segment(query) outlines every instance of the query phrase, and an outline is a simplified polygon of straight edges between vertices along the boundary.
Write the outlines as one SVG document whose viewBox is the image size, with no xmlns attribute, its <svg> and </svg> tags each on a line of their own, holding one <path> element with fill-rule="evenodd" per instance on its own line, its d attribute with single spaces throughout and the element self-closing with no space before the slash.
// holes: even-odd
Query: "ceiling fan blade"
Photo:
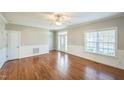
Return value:
<svg viewBox="0 0 124 93">
<path fill-rule="evenodd" d="M 70 24 L 71 22 L 70 23 L 71 18 L 75 16 L 76 15 L 72 12 L 40 12 L 40 16 L 43 18 L 45 18 L 43 19 L 49 21 L 49 22 L 54 24 L 56 20 L 58 14 L 61 18 L 62 16 L 62 23 L 66 24 Z"/>
</svg>

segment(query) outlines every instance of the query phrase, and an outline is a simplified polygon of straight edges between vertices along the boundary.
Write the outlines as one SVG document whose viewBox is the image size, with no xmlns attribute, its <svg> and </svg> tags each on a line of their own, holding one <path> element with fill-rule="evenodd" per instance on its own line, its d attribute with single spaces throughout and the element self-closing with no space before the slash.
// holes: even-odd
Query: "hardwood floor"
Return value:
<svg viewBox="0 0 124 93">
<path fill-rule="evenodd" d="M 4 65 L 0 70 L 0 79 L 11 80 L 64 80 L 75 80 L 94 79 L 99 80 L 99 79 L 103 80 L 105 79 L 109 80 L 118 79 L 124 79 L 124 70 L 117 69 L 112 67 L 97 63 L 81 58 L 68 54 L 56 51 L 52 51 L 48 54 L 46 54 L 38 56 L 26 58 L 22 58 L 24 59 L 10 61 L 4 64 Z"/>
</svg>

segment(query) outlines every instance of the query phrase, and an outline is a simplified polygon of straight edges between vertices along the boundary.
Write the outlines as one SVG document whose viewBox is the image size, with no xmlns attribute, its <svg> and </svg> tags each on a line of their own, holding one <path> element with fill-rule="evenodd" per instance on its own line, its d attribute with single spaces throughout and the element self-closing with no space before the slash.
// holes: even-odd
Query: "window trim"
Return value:
<svg viewBox="0 0 124 93">
<path fill-rule="evenodd" d="M 118 44 L 118 28 L 116 27 L 108 27 L 110 28 L 97 29 L 89 30 L 84 32 L 84 51 L 87 53 L 89 53 L 103 56 L 110 57 L 117 58 L 118 54 L 117 56 Z M 86 42 L 85 33 L 92 32 L 98 32 L 105 31 L 106 30 L 114 30 L 115 32 L 115 55 L 114 56 L 102 54 L 97 52 L 98 53 L 94 53 L 86 50 L 85 48 L 86 44 L 85 46 Z"/>
</svg>

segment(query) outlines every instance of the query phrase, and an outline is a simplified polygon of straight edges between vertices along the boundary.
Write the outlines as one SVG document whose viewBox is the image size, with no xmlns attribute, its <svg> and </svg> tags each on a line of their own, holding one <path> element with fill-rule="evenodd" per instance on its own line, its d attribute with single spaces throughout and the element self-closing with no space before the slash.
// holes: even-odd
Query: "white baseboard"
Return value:
<svg viewBox="0 0 124 93">
<path fill-rule="evenodd" d="M 23 58 L 33 56 L 39 55 L 47 53 L 49 53 L 49 46 L 47 45 L 32 45 L 30 46 L 21 46 L 20 53 L 20 58 Z M 39 53 L 34 54 L 33 52 L 33 48 L 39 48 Z"/>
<path fill-rule="evenodd" d="M 55 48 L 50 48 L 52 49 L 48 49 L 50 50 L 48 51 L 55 50 Z"/>
<path fill-rule="evenodd" d="M 0 48 L 0 69 L 7 60 L 6 57 L 6 48 L 2 48 L 1 50 Z"/>
<path fill-rule="evenodd" d="M 33 56 L 44 54 L 49 53 L 49 49 L 48 45 L 37 45 L 33 46 L 22 46 L 20 49 L 20 58 L 23 58 Z M 2 48 L 1 50 L 0 48 L 0 69 L 7 60 L 6 55 L 6 52 L 7 54 L 6 48 Z M 33 48 L 39 48 L 39 53 L 33 54 Z"/>
<path fill-rule="evenodd" d="M 85 52 L 83 48 L 83 46 L 72 45 L 68 45 L 68 48 L 67 53 L 69 53 L 80 57 L 92 60 L 96 62 L 97 62 L 111 66 L 121 69 L 124 69 L 124 50 L 118 50 L 117 53 L 117 57 L 116 58 L 112 57 L 105 56 L 89 53 Z"/>
<path fill-rule="evenodd" d="M 69 45 L 67 50 L 66 52 L 80 57 L 92 60 L 96 62 L 97 62 L 111 66 L 121 69 L 124 69 L 124 50 L 118 50 L 117 52 L 117 56 L 116 58 L 104 56 L 95 54 L 88 53 L 84 51 L 82 46 Z M 39 55 L 47 53 L 49 53 L 49 46 L 47 45 L 36 45 L 34 46 L 22 46 L 20 50 L 20 58 L 23 58 L 33 56 Z M 0 48 L 0 68 L 1 68 L 3 64 L 7 61 L 6 56 L 6 48 L 2 48 L 1 50 Z M 39 53 L 35 54 L 33 54 L 33 48 L 39 48 Z"/>
</svg>

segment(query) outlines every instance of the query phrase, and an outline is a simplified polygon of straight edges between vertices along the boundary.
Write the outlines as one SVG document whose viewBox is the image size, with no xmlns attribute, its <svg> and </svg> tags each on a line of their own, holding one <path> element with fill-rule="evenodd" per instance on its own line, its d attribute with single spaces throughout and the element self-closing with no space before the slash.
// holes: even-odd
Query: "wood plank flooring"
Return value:
<svg viewBox="0 0 124 93">
<path fill-rule="evenodd" d="M 68 54 L 56 51 L 52 51 L 48 54 L 46 54 L 38 56 L 25 58 L 18 60 L 8 61 L 10 62 L 5 63 L 3 67 L 0 70 L 0 79 L 10 80 L 86 80 L 102 80 L 106 79 L 109 80 L 113 80 L 124 79 L 124 70 L 117 69 L 112 67 L 97 63 L 81 58 Z"/>
</svg>

